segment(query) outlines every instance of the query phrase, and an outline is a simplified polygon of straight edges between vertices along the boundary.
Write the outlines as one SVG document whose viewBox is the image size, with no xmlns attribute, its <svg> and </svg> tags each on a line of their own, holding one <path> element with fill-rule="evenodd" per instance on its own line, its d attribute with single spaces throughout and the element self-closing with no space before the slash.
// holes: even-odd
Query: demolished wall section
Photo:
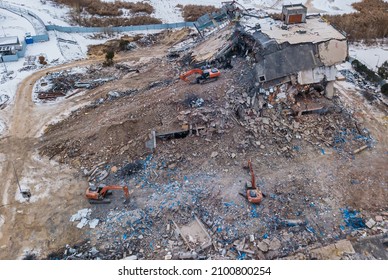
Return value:
<svg viewBox="0 0 388 280">
<path fill-rule="evenodd" d="M 329 81 L 333 81 L 336 79 L 337 71 L 335 66 L 332 66 L 328 67 L 325 66 L 316 68 L 313 69 L 305 70 L 298 72 L 298 75 L 297 80 L 299 84 L 304 85 L 316 83 L 318 83 L 325 79 L 325 80 Z"/>
<path fill-rule="evenodd" d="M 331 66 L 338 63 L 345 61 L 348 53 L 348 48 L 347 41 L 345 40 L 338 40 L 335 39 L 321 43 L 318 45 L 319 57 L 325 66 Z"/>
</svg>

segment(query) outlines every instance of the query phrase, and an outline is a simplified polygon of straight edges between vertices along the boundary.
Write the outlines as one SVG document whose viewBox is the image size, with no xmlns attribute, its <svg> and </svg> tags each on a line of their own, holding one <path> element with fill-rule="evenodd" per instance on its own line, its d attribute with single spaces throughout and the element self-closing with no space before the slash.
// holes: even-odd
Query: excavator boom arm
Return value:
<svg viewBox="0 0 388 280">
<path fill-rule="evenodd" d="M 104 197 L 107 191 L 112 190 L 123 190 L 126 198 L 130 197 L 129 196 L 129 191 L 127 186 L 119 186 L 114 185 L 110 186 L 107 186 L 103 187 L 101 191 L 100 190 L 100 195 Z"/>
<path fill-rule="evenodd" d="M 184 80 L 186 82 L 190 82 L 187 78 L 192 75 L 194 74 L 198 74 L 202 75 L 203 74 L 203 70 L 202 70 L 198 68 L 194 68 L 196 69 L 192 69 L 180 75 L 180 79 Z"/>
</svg>

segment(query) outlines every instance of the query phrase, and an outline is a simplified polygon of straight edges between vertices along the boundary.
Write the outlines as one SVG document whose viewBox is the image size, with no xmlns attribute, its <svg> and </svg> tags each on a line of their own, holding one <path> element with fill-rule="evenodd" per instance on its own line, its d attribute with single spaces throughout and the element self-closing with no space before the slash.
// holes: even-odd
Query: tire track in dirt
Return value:
<svg viewBox="0 0 388 280">
<path fill-rule="evenodd" d="M 86 181 L 76 177 L 76 171 L 46 159 L 38 159 L 36 149 L 39 140 L 38 135 L 42 128 L 60 113 L 73 107 L 76 103 L 71 99 L 52 105 L 35 105 L 32 99 L 32 93 L 35 82 L 48 72 L 59 71 L 75 67 L 84 66 L 103 61 L 103 59 L 89 59 L 43 69 L 32 74 L 23 80 L 18 87 L 14 102 L 9 109 L 9 129 L 6 137 L 0 139 L 0 153 L 4 154 L 5 160 L 0 172 L 1 179 L 0 192 L 2 199 L 0 210 L 0 259 L 15 259 L 23 256 L 23 251 L 28 250 L 43 256 L 46 251 L 54 250 L 68 243 L 75 242 L 80 239 L 82 232 L 75 227 L 69 225 L 69 217 L 75 210 L 88 207 L 87 201 L 83 199 L 83 193 L 87 185 Z M 160 47 L 141 49 L 116 57 L 116 62 L 142 57 L 163 55 L 166 48 Z M 25 201 L 19 193 L 12 164 L 13 162 L 21 184 L 28 183 L 36 189 L 32 190 L 32 198 L 30 202 Z M 81 102 L 87 102 L 89 97 L 85 96 L 77 99 Z M 31 178 L 36 181 L 29 182 Z"/>
</svg>

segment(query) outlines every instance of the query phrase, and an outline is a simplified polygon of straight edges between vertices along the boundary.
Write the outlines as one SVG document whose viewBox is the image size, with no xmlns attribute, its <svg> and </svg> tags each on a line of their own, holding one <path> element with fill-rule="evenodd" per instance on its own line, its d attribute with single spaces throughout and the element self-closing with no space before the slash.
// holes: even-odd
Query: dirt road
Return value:
<svg viewBox="0 0 388 280">
<path fill-rule="evenodd" d="M 41 133 L 45 125 L 65 112 L 88 101 L 88 96 L 82 96 L 68 99 L 56 104 L 34 104 L 32 100 L 32 93 L 35 82 L 49 71 L 58 71 L 75 67 L 88 65 L 100 61 L 97 59 L 74 62 L 59 66 L 43 69 L 27 77 L 18 88 L 14 103 L 5 110 L 6 117 L 9 121 L 9 129 L 4 138 L 0 139 L 0 192 L 2 199 L 0 205 L 0 259 L 14 259 L 19 258 L 28 253 L 33 253 L 37 254 L 55 249 L 66 244 L 75 242 L 79 239 L 81 232 L 69 223 L 69 217 L 79 209 L 88 207 L 88 203 L 82 197 L 87 184 L 84 179 L 77 177 L 77 171 L 66 166 L 61 166 L 53 161 L 39 157 L 36 148 Z M 147 57 L 162 55 L 164 51 L 160 46 L 157 50 L 150 48 L 132 52 L 116 59 L 116 61 L 139 59 L 139 55 Z M 32 196 L 29 202 L 21 196 L 18 188 L 17 177 L 22 189 L 27 188 L 31 190 Z M 16 178 L 13 165 L 17 174 Z"/>
</svg>

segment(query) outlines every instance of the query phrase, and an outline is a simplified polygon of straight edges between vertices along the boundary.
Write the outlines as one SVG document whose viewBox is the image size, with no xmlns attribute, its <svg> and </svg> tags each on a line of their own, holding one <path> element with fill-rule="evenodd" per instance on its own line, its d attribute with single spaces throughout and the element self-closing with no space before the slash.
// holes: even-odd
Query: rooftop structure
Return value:
<svg viewBox="0 0 388 280">
<path fill-rule="evenodd" d="M 311 16 L 306 18 L 306 22 L 292 25 L 285 26 L 282 21 L 276 21 L 270 18 L 261 19 L 259 21 L 261 28 L 261 32 L 276 40 L 278 44 L 283 44 L 281 43 L 287 42 L 291 44 L 297 44 L 309 42 L 316 43 L 322 42 L 333 39 L 341 40 L 345 40 L 346 38 L 342 33 L 337 30 L 319 16 Z"/>
<path fill-rule="evenodd" d="M 287 82 L 296 82 L 302 85 L 334 81 L 336 76 L 336 70 L 335 65 L 344 62 L 348 54 L 348 46 L 346 36 L 325 21 L 319 16 L 311 16 L 306 18 L 306 22 L 290 25 L 284 25 L 283 21 L 278 21 L 268 18 L 258 20 L 261 28 L 250 34 L 256 42 L 258 49 L 256 53 L 256 73 L 258 82 L 265 88 L 278 85 Z"/>
<path fill-rule="evenodd" d="M 11 36 L 9 37 L 0 37 L 0 54 L 4 56 L 5 55 L 16 54 L 17 52 L 18 51 L 22 49 L 19 39 L 17 36 Z"/>
<path fill-rule="evenodd" d="M 300 4 L 295 4 L 291 5 L 283 5 L 282 13 L 282 17 L 283 21 L 287 24 L 300 23 L 306 22 L 306 19 L 307 9 L 304 5 Z"/>
<path fill-rule="evenodd" d="M 17 36 L 12 36 L 8 37 L 0 37 L 0 46 L 2 46 L 15 45 L 20 44 L 19 40 Z"/>
</svg>

